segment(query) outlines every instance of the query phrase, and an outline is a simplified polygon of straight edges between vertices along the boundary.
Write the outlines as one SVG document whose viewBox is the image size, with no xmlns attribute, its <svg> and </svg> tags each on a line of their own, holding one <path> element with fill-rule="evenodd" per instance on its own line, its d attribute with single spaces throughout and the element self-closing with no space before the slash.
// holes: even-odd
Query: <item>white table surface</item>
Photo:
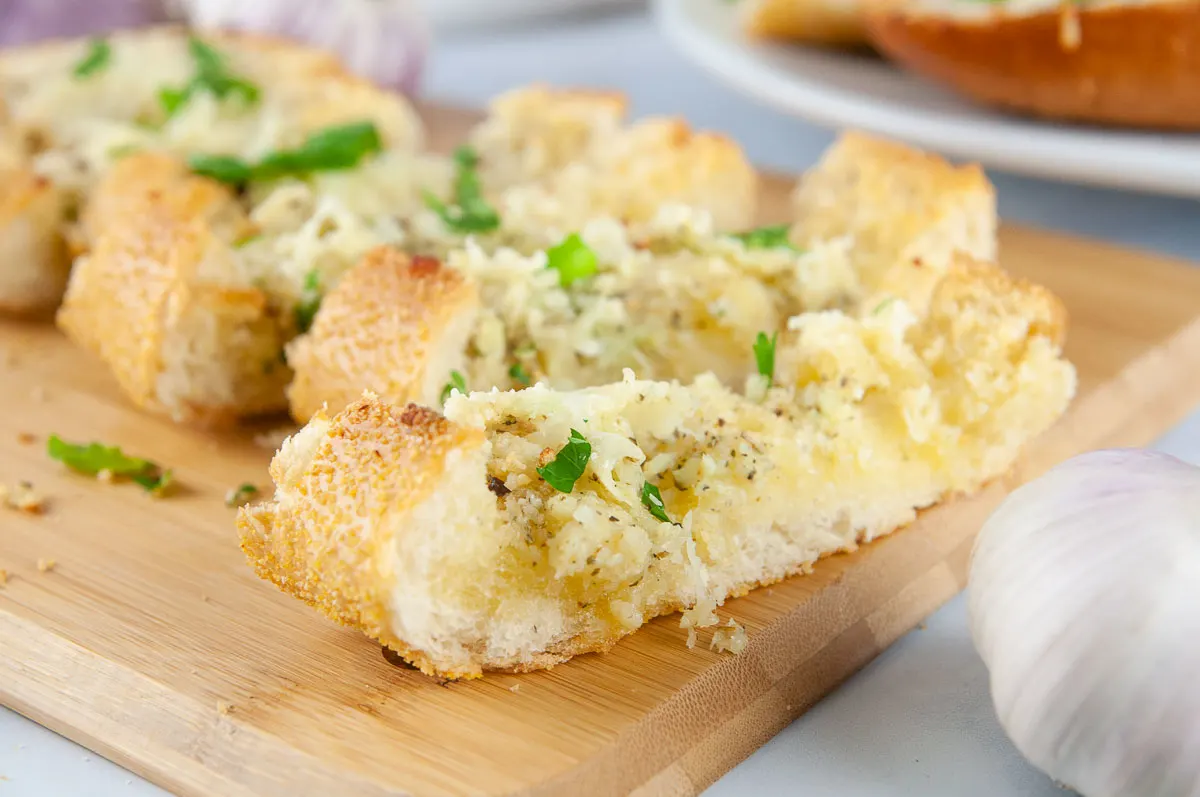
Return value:
<svg viewBox="0 0 1200 797">
<path fill-rule="evenodd" d="M 854 797 L 918 794 L 928 797 L 1060 797 L 1064 793 L 1021 760 L 996 723 L 988 695 L 986 674 L 971 645 L 961 596 L 930 618 L 925 629 L 912 632 L 706 792 L 706 797 L 731 797 L 809 794 Z M 438 44 L 426 83 L 428 95 L 477 106 L 504 89 L 535 81 L 613 87 L 629 92 L 635 114 L 683 114 L 699 127 L 725 131 L 739 140 L 759 165 L 796 171 L 811 164 L 831 139 L 831 134 L 762 108 L 718 86 L 670 50 L 646 14 L 635 10 L 583 19 L 549 21 L 444 37 Z M 1088 189 L 993 173 L 1004 217 L 1200 260 L 1200 202 Z M 115 765 L 7 710 L 0 709 L 0 794 L 4 797 L 145 797 L 166 793 Z M 1199 412 L 1159 442 L 1158 448 L 1200 463 L 1200 416 Z"/>
</svg>

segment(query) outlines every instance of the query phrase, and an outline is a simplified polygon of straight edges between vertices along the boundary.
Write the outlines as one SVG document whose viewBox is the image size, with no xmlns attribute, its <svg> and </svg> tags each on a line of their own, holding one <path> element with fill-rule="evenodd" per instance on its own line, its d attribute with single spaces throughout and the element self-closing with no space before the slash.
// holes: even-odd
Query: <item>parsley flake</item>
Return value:
<svg viewBox="0 0 1200 797">
<path fill-rule="evenodd" d="M 382 150 L 382 140 L 373 122 L 361 122 L 321 129 L 310 136 L 296 149 L 277 151 L 266 155 L 256 164 L 234 156 L 195 154 L 188 159 L 193 172 L 236 186 L 252 181 L 266 181 L 288 176 L 302 176 L 316 172 L 348 169 L 357 166 L 363 158 Z"/>
<path fill-rule="evenodd" d="M 746 249 L 766 249 L 785 248 L 799 251 L 789 240 L 790 227 L 786 224 L 766 226 L 730 235 L 735 239 L 741 241 Z"/>
<path fill-rule="evenodd" d="M 582 239 L 579 234 L 575 233 L 568 236 L 561 244 L 546 251 L 547 257 L 547 267 L 558 271 L 560 283 L 563 287 L 568 287 L 575 282 L 592 276 L 597 272 L 598 258 L 595 252 Z"/>
<path fill-rule="evenodd" d="M 759 332 L 753 345 L 753 349 L 759 374 L 767 378 L 769 388 L 773 383 L 775 368 L 775 354 L 778 332 L 768 339 L 764 332 Z"/>
<path fill-rule="evenodd" d="M 553 461 L 542 467 L 536 469 L 538 474 L 552 487 L 562 493 L 571 493 L 575 484 L 585 471 L 591 455 L 592 448 L 589 442 L 576 429 L 571 429 L 567 443 L 558 453 Z"/>
<path fill-rule="evenodd" d="M 459 233 L 480 233 L 495 230 L 500 224 L 499 214 L 483 197 L 478 171 L 479 157 L 473 148 L 464 145 L 455 151 L 453 158 L 457 167 L 453 192 L 453 204 L 448 204 L 429 191 L 422 191 L 425 205 L 438 214 L 449 229 Z"/>
<path fill-rule="evenodd" d="M 224 58 L 218 51 L 198 38 L 190 37 L 188 43 L 188 49 L 196 69 L 195 74 L 189 83 L 179 88 L 166 87 L 159 91 L 159 100 L 168 118 L 177 113 L 198 91 L 207 91 L 220 100 L 232 95 L 238 96 L 248 105 L 255 105 L 260 100 L 260 91 L 257 86 L 229 71 Z"/>
<path fill-rule="evenodd" d="M 65 442 L 56 435 L 50 435 L 47 445 L 47 452 L 50 457 L 61 462 L 71 469 L 84 474 L 99 477 L 102 473 L 130 479 L 152 493 L 161 494 L 172 481 L 172 472 L 148 460 L 127 456 L 117 447 L 106 446 L 100 443 L 76 444 Z"/>
<path fill-rule="evenodd" d="M 451 370 L 449 380 L 443 388 L 440 399 L 443 406 L 454 390 L 458 390 L 461 394 L 466 394 L 468 391 L 465 379 L 462 373 L 456 370 Z"/>
<path fill-rule="evenodd" d="M 528 387 L 531 383 L 532 379 L 529 373 L 521 363 L 517 362 L 512 365 L 508 370 L 508 374 L 514 382 L 524 387 Z"/>
<path fill-rule="evenodd" d="M 888 297 L 884 299 L 872 310 L 871 315 L 875 316 L 880 314 L 896 301 L 896 297 Z"/>
<path fill-rule="evenodd" d="M 255 485 L 248 483 L 244 483 L 236 488 L 232 489 L 226 494 L 225 501 L 226 505 L 232 507 L 239 507 L 254 499 L 260 493 L 259 489 Z"/>
<path fill-rule="evenodd" d="M 314 269 L 306 275 L 301 298 L 294 310 L 294 319 L 296 328 L 299 334 L 307 333 L 311 328 L 321 304 L 322 296 L 320 289 L 320 273 Z"/>
<path fill-rule="evenodd" d="M 88 53 L 73 67 L 73 75 L 77 78 L 85 78 L 104 70 L 110 62 L 112 53 L 110 44 L 106 39 L 97 38 L 90 41 Z"/>
<path fill-rule="evenodd" d="M 642 503 L 647 507 L 653 517 L 663 522 L 670 523 L 672 522 L 666 512 L 665 506 L 659 488 L 649 482 L 644 482 L 641 494 Z"/>
</svg>

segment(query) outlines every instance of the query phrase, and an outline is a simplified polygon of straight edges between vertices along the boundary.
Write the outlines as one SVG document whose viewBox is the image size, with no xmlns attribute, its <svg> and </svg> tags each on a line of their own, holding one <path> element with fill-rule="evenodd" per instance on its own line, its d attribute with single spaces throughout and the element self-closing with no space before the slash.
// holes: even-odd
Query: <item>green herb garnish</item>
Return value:
<svg viewBox="0 0 1200 797">
<path fill-rule="evenodd" d="M 209 177 L 223 183 L 239 185 L 249 181 L 252 175 L 252 168 L 242 159 L 232 156 L 194 154 L 189 157 L 189 165 L 192 171 L 199 175 Z"/>
<path fill-rule="evenodd" d="M 472 147 L 462 146 L 455 151 L 453 157 L 457 167 L 453 193 L 453 202 L 449 205 L 427 190 L 423 192 L 424 203 L 442 218 L 447 227 L 458 233 L 488 232 L 496 229 L 500 223 L 498 212 L 483 198 L 478 171 L 479 157 Z"/>
<path fill-rule="evenodd" d="M 382 150 L 382 140 L 373 122 L 360 122 L 328 128 L 315 132 L 296 149 L 279 151 L 267 154 L 255 165 L 235 156 L 213 155 L 194 155 L 189 158 L 189 165 L 194 172 L 237 187 L 253 180 L 262 181 L 276 179 L 290 175 L 301 176 L 316 172 L 354 168 L 364 157 Z"/>
<path fill-rule="evenodd" d="M 647 507 L 653 517 L 663 522 L 670 523 L 672 522 L 666 512 L 665 506 L 659 488 L 648 482 L 644 482 L 641 494 L 642 503 Z"/>
<path fill-rule="evenodd" d="M 220 100 L 232 95 L 238 95 L 248 106 L 257 103 L 261 93 L 257 86 L 229 72 L 224 58 L 219 52 L 198 38 L 190 37 L 188 43 L 188 49 L 196 68 L 196 73 L 188 84 L 180 88 L 164 88 L 159 91 L 160 103 L 169 119 L 199 91 L 208 91 Z"/>
<path fill-rule="evenodd" d="M 778 332 L 768 339 L 764 332 L 759 332 L 753 346 L 758 372 L 767 378 L 769 387 L 773 384 L 775 365 L 775 352 Z"/>
<path fill-rule="evenodd" d="M 306 275 L 301 299 L 294 310 L 295 325 L 299 334 L 304 334 L 310 330 L 321 304 L 322 296 L 320 289 L 320 274 L 314 269 Z"/>
<path fill-rule="evenodd" d="M 253 499 L 259 494 L 259 490 L 255 485 L 248 483 L 244 483 L 227 493 L 225 501 L 226 505 L 232 507 L 239 507 Z"/>
<path fill-rule="evenodd" d="M 786 224 L 765 226 L 729 236 L 742 242 L 746 249 L 762 249 L 785 248 L 799 251 L 789 240 L 790 227 Z"/>
<path fill-rule="evenodd" d="M 896 297 L 888 297 L 884 299 L 872 310 L 871 315 L 875 316 L 880 314 L 896 301 Z"/>
<path fill-rule="evenodd" d="M 76 78 L 85 78 L 105 69 L 111 60 L 111 47 L 107 40 L 102 38 L 91 40 L 88 51 L 82 59 L 74 66 L 73 73 Z"/>
<path fill-rule="evenodd" d="M 585 471 L 591 454 L 591 445 L 577 430 L 571 429 L 567 443 L 558 453 L 553 461 L 542 467 L 536 469 L 538 474 L 552 487 L 560 492 L 571 493 L 575 484 Z"/>
<path fill-rule="evenodd" d="M 464 395 L 468 392 L 465 379 L 462 373 L 456 370 L 452 370 L 450 374 L 449 380 L 443 388 L 440 399 L 443 405 L 451 395 L 452 391 L 456 389 Z"/>
<path fill-rule="evenodd" d="M 262 233 L 249 233 L 241 236 L 234 240 L 232 246 L 236 249 L 240 249 L 262 238 Z"/>
<path fill-rule="evenodd" d="M 508 370 L 508 374 L 514 382 L 524 387 L 528 387 L 532 381 L 531 376 L 522 364 L 518 362 L 513 364 Z"/>
<path fill-rule="evenodd" d="M 67 443 L 56 435 L 50 435 L 47 445 L 47 452 L 50 457 L 81 473 L 97 477 L 105 473 L 117 477 L 125 477 L 137 483 L 151 493 L 160 494 L 173 481 L 171 472 L 148 460 L 126 456 L 118 447 L 109 447 L 99 443 L 79 444 Z"/>
<path fill-rule="evenodd" d="M 560 283 L 563 287 L 567 287 L 577 281 L 593 276 L 598 269 L 598 256 L 582 239 L 579 234 L 575 233 L 568 236 L 561 244 L 546 251 L 547 257 L 547 267 L 558 271 Z"/>
</svg>

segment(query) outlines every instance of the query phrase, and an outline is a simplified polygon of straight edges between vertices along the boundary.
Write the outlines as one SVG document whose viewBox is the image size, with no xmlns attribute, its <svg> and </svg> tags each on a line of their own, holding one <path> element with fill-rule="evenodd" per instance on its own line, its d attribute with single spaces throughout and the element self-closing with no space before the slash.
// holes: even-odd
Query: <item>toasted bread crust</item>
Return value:
<svg viewBox="0 0 1200 797">
<path fill-rule="evenodd" d="M 860 5 L 856 0 L 757 0 L 746 4 L 742 16 L 744 29 L 753 36 L 814 44 L 844 45 L 862 45 L 867 41 Z"/>
<path fill-rule="evenodd" d="M 450 370 L 460 368 L 471 321 L 480 301 L 474 284 L 461 274 L 431 258 L 411 258 L 395 249 L 383 246 L 368 253 L 323 300 L 312 329 L 289 345 L 287 358 L 296 375 L 288 393 L 293 416 L 304 423 L 326 405 L 335 413 L 369 390 L 400 406 L 414 401 L 433 405 Z"/>
<path fill-rule="evenodd" d="M 1005 14 L 1001 4 L 984 19 L 957 19 L 885 4 L 868 15 L 867 24 L 872 43 L 899 64 L 987 104 L 1053 119 L 1165 129 L 1200 129 L 1200 108 L 1194 100 L 1200 90 L 1200 2 L 1186 1 L 1132 5 L 1080 6 L 1025 15 Z"/>
<path fill-rule="evenodd" d="M 283 342 L 264 293 L 246 281 L 209 274 L 207 269 L 220 269 L 230 254 L 228 243 L 218 232 L 217 225 L 237 227 L 245 219 L 230 190 L 215 181 L 191 175 L 183 164 L 165 155 L 141 154 L 124 159 L 97 189 L 99 218 L 105 223 L 92 251 L 75 265 L 58 319 L 59 327 L 75 342 L 100 357 L 109 367 L 126 394 L 141 408 L 168 415 L 177 421 L 208 425 L 225 425 L 242 416 L 283 409 L 287 369 L 278 362 Z"/>
<path fill-rule="evenodd" d="M 66 283 L 69 270 L 69 258 L 61 232 L 65 208 L 61 192 L 49 181 L 24 168 L 0 172 L 0 311 L 23 315 L 29 315 L 52 311 L 58 302 Z"/>
</svg>

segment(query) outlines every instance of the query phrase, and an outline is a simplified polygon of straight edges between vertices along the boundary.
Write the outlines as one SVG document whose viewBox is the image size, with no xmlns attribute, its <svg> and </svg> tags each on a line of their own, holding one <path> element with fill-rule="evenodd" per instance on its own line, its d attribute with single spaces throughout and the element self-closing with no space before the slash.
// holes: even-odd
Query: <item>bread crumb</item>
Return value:
<svg viewBox="0 0 1200 797">
<path fill-rule="evenodd" d="M 52 571 L 56 568 L 57 564 L 56 560 L 52 559 L 40 558 L 37 561 L 37 568 L 40 573 L 48 573 Z"/>
<path fill-rule="evenodd" d="M 0 569 L 0 588 L 6 585 L 8 581 L 9 576 L 7 571 L 3 569 Z"/>
<path fill-rule="evenodd" d="M 45 498 L 35 491 L 31 482 L 23 481 L 14 486 L 0 485 L 0 503 L 9 508 L 32 514 L 40 514 L 45 508 Z"/>
<path fill-rule="evenodd" d="M 206 594 L 202 594 L 201 596 L 201 600 L 206 603 L 211 603 L 212 599 Z"/>
<path fill-rule="evenodd" d="M 23 445 L 27 445 L 35 443 L 38 439 L 36 435 L 28 432 L 19 432 L 17 435 L 17 442 Z"/>
<path fill-rule="evenodd" d="M 725 626 L 716 630 L 713 635 L 709 648 L 718 652 L 729 652 L 735 655 L 740 654 L 748 644 L 748 638 L 744 627 L 735 620 L 730 619 Z"/>
<path fill-rule="evenodd" d="M 697 633 L 695 627 L 688 627 L 687 641 L 686 644 L 689 649 L 695 648 L 697 641 Z"/>
<path fill-rule="evenodd" d="M 99 470 L 96 474 L 96 479 L 101 482 L 109 484 L 113 483 L 115 477 L 113 471 L 110 469 L 105 468 Z"/>
<path fill-rule="evenodd" d="M 216 707 L 219 714 L 225 716 L 229 715 L 234 709 L 233 705 L 225 701 L 219 700 L 216 703 Z"/>
<path fill-rule="evenodd" d="M 517 683 L 512 685 L 509 689 L 511 693 L 517 693 L 520 689 L 520 685 L 521 684 Z"/>
</svg>

